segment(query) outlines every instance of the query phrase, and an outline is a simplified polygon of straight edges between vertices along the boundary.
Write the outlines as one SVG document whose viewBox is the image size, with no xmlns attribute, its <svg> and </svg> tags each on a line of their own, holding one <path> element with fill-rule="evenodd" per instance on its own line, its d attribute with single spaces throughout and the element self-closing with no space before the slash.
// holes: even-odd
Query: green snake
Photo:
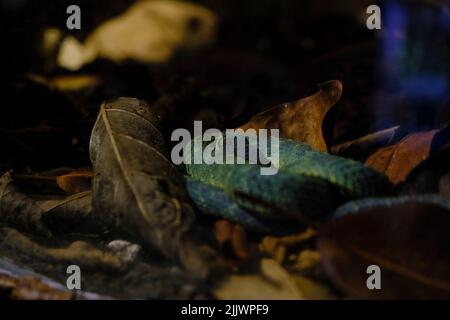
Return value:
<svg viewBox="0 0 450 320">
<path fill-rule="evenodd" d="M 279 138 L 279 160 L 275 164 L 278 168 L 278 174 L 266 176 L 260 174 L 260 164 L 187 164 L 186 168 L 189 175 L 187 179 L 187 189 L 193 201 L 202 212 L 217 215 L 236 223 L 244 225 L 250 229 L 264 233 L 277 233 L 289 230 L 290 220 L 297 218 L 305 218 L 315 222 L 327 218 L 339 206 L 354 199 L 388 195 L 391 185 L 386 176 L 358 162 L 314 150 L 305 144 L 290 140 Z"/>
</svg>

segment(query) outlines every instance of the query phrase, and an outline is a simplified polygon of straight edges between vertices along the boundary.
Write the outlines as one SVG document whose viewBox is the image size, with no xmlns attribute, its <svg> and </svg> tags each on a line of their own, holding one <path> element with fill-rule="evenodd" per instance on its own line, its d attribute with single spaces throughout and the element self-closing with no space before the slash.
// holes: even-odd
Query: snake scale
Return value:
<svg viewBox="0 0 450 320">
<path fill-rule="evenodd" d="M 276 233 L 281 230 L 288 230 L 289 220 L 296 217 L 306 217 L 314 222 L 326 218 L 339 206 L 354 199 L 387 195 L 391 186 L 386 176 L 358 162 L 314 150 L 306 144 L 286 139 L 279 138 L 279 157 L 275 164 L 279 168 L 277 175 L 260 175 L 260 164 L 187 164 L 186 168 L 189 175 L 187 182 L 187 188 L 191 197 L 199 209 L 206 213 L 217 215 L 243 225 L 250 229 L 264 233 Z M 286 212 L 293 216 L 286 216 Z"/>
</svg>

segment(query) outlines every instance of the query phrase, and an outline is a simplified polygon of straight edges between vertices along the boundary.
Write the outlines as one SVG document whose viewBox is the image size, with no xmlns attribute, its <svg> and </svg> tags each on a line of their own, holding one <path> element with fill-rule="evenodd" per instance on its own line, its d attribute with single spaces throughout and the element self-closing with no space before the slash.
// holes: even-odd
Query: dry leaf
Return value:
<svg viewBox="0 0 450 320">
<path fill-rule="evenodd" d="M 322 124 L 326 114 L 339 100 L 342 94 L 342 83 L 336 79 L 319 85 L 320 91 L 309 97 L 304 98 L 297 101 L 280 105 L 265 111 L 252 117 L 249 122 L 240 128 L 244 130 L 251 128 L 258 129 L 280 129 L 280 137 L 306 143 L 317 150 L 323 151 L 327 151 L 327 147 L 324 138 L 322 130 Z"/>
<path fill-rule="evenodd" d="M 13 300 L 70 300 L 75 298 L 75 294 L 71 291 L 53 288 L 34 277 L 25 277 L 19 278 L 0 273 L 0 295 L 1 297 Z"/>
<path fill-rule="evenodd" d="M 320 253 L 318 251 L 314 250 L 305 249 L 295 256 L 295 260 L 293 264 L 291 264 L 288 268 L 289 271 L 303 272 L 303 273 L 312 271 L 316 267 L 318 266 L 321 261 Z"/>
<path fill-rule="evenodd" d="M 33 231 L 45 236 L 49 236 L 52 234 L 43 221 L 44 212 L 31 197 L 23 193 L 14 185 L 12 175 L 11 177 L 11 172 L 6 172 L 0 179 L 0 222 L 3 223 L 20 228 L 27 231 Z"/>
<path fill-rule="evenodd" d="M 94 75 L 65 75 L 57 76 L 53 78 L 47 78 L 38 74 L 26 74 L 25 78 L 37 84 L 45 86 L 49 88 L 61 91 L 68 92 L 73 92 L 80 91 L 84 89 L 93 88 L 99 85 L 101 81 L 99 77 Z"/>
<path fill-rule="evenodd" d="M 429 157 L 432 151 L 442 145 L 443 141 L 437 142 L 437 136 L 448 142 L 450 140 L 444 138 L 448 133 L 448 128 L 443 129 L 438 129 L 426 132 L 421 132 L 410 134 L 396 144 L 382 148 L 369 156 L 365 163 L 369 166 L 387 175 L 392 182 L 396 184 L 403 181 L 414 168 Z"/>
<path fill-rule="evenodd" d="M 342 143 L 331 148 L 331 152 L 337 155 L 357 160 L 364 161 L 375 150 L 391 143 L 395 137 L 400 127 L 396 126 L 391 128 L 372 133 L 352 141 Z"/>
<path fill-rule="evenodd" d="M 25 176 L 13 175 L 9 172 L 0 178 L 0 221 L 25 231 L 30 231 L 49 236 L 53 233 L 57 232 L 59 233 L 76 230 L 78 232 L 102 231 L 101 221 L 94 221 L 92 215 L 92 192 L 88 191 L 82 192 L 68 196 L 59 193 L 51 195 L 45 193 L 55 188 L 56 184 L 55 177 L 45 175 L 37 175 Z M 44 187 L 44 194 L 24 193 L 23 189 L 28 192 L 36 190 L 40 185 Z"/>
<path fill-rule="evenodd" d="M 326 271 L 339 289 L 353 297 L 360 298 L 405 299 L 450 298 L 450 275 L 449 271 L 450 259 L 450 213 L 448 209 L 431 203 L 407 203 L 384 207 L 363 209 L 358 212 L 346 214 L 330 221 L 320 232 L 319 247 Z M 369 276 L 366 271 L 369 265 L 378 265 L 381 270 L 381 282 L 382 290 L 369 290 L 366 283 Z"/>
<path fill-rule="evenodd" d="M 231 238 L 233 225 L 232 223 L 226 220 L 220 220 L 216 222 L 214 226 L 215 232 L 216 237 L 220 246 L 222 246 Z"/>
<path fill-rule="evenodd" d="M 332 299 L 334 298 L 327 288 L 305 277 L 290 274 L 275 261 L 270 259 L 262 259 L 260 267 L 260 272 L 255 274 L 241 275 L 233 274 L 224 279 L 214 291 L 215 296 L 219 299 L 224 300 L 294 300 L 317 299 Z"/>
<path fill-rule="evenodd" d="M 251 246 L 248 241 L 246 233 L 243 227 L 233 224 L 226 220 L 220 220 L 215 223 L 214 227 L 216 236 L 224 259 L 226 264 L 229 268 L 233 268 L 237 266 L 240 262 L 248 260 L 252 254 Z"/>
<path fill-rule="evenodd" d="M 56 181 L 59 187 L 65 191 L 68 195 L 76 194 L 82 192 L 91 190 L 92 186 L 92 182 L 93 172 L 90 170 L 80 170 L 78 171 L 73 171 L 66 174 L 57 176 Z"/>
<path fill-rule="evenodd" d="M 92 189 L 91 182 L 93 173 L 91 168 L 84 168 L 76 169 L 65 167 L 61 167 L 48 171 L 29 175 L 12 173 L 12 177 L 16 186 L 22 191 L 28 194 L 52 195 L 73 194 L 90 190 Z"/>
<path fill-rule="evenodd" d="M 50 262 L 70 264 L 74 264 L 78 265 L 82 268 L 94 270 L 98 269 L 107 270 L 120 270 L 125 266 L 125 262 L 108 250 L 99 249 L 88 243 L 83 241 L 76 241 L 65 247 L 61 247 L 57 248 L 49 247 L 39 244 L 15 229 L 7 228 L 2 228 L 0 231 L 1 239 L 7 246 L 32 258 L 38 259 Z"/>
<path fill-rule="evenodd" d="M 403 183 L 399 185 L 399 193 L 404 195 L 423 194 L 431 193 L 444 195 L 450 197 L 450 145 L 448 145 L 437 152 L 414 169 Z"/>
<path fill-rule="evenodd" d="M 313 239 L 318 233 L 314 230 L 310 228 L 300 234 L 296 234 L 283 237 L 278 237 L 268 236 L 263 239 L 260 245 L 260 250 L 271 257 L 280 264 L 284 264 L 287 260 L 290 255 L 298 253 L 302 244 L 309 240 Z"/>
<path fill-rule="evenodd" d="M 46 226 L 52 230 L 52 232 L 60 234 L 61 233 L 73 232 L 82 233 L 100 233 L 105 230 L 104 226 L 101 221 L 96 221 L 92 215 L 92 191 L 86 191 L 67 196 L 33 196 L 37 206 L 43 210 L 43 220 Z"/>
<path fill-rule="evenodd" d="M 194 220 L 194 213 L 186 199 L 185 193 L 182 188 L 183 180 L 168 158 L 163 136 L 154 125 L 156 116 L 144 102 L 130 98 L 123 98 L 103 104 L 91 136 L 90 155 L 94 168 L 93 191 L 93 209 L 95 215 L 100 215 L 99 219 L 141 238 L 147 243 L 152 245 L 165 255 L 173 258 L 177 256 L 181 237 L 191 226 Z"/>
<path fill-rule="evenodd" d="M 71 75 L 69 76 L 59 76 L 48 80 L 48 84 L 53 88 L 55 88 L 61 91 L 80 91 L 84 89 L 97 87 L 101 82 L 100 78 L 98 76 L 90 75 Z"/>
<path fill-rule="evenodd" d="M 195 215 L 184 186 L 184 179 L 168 158 L 168 153 L 163 135 L 158 129 L 161 119 L 145 102 L 130 98 L 121 98 L 114 101 L 103 103 L 91 136 L 90 155 L 94 168 L 93 191 L 93 216 L 110 226 L 126 232 L 139 239 L 171 260 L 181 260 L 184 266 L 200 276 L 206 276 L 215 259 L 212 248 L 195 238 L 200 236 L 200 227 L 194 225 Z"/>
<path fill-rule="evenodd" d="M 119 62 L 130 59 L 142 62 L 160 63 L 168 61 L 177 50 L 193 50 L 204 46 L 212 42 L 215 38 L 216 18 L 213 12 L 201 6 L 181 1 L 163 0 L 147 0 L 137 2 L 121 15 L 107 21 L 96 29 L 87 39 L 84 44 L 80 43 L 73 37 L 68 37 L 63 40 L 58 57 L 58 64 L 70 70 L 78 70 L 85 64 L 92 62 L 98 56 Z"/>
</svg>

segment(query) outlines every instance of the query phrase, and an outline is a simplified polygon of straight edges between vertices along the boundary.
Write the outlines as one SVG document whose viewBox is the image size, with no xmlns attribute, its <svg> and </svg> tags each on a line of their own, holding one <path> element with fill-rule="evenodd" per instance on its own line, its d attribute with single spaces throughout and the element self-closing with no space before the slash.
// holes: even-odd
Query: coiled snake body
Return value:
<svg viewBox="0 0 450 320">
<path fill-rule="evenodd" d="M 285 212 L 315 220 L 319 220 L 328 216 L 341 204 L 353 199 L 382 195 L 388 192 L 390 184 L 386 176 L 372 169 L 365 166 L 361 163 L 313 150 L 307 145 L 296 141 L 279 138 L 279 160 L 275 164 L 278 168 L 278 173 L 274 175 L 260 175 L 260 164 L 187 164 L 188 179 L 187 186 L 190 196 L 202 212 L 218 215 L 257 231 L 268 233 L 289 229 L 289 218 L 280 212 Z"/>
</svg>

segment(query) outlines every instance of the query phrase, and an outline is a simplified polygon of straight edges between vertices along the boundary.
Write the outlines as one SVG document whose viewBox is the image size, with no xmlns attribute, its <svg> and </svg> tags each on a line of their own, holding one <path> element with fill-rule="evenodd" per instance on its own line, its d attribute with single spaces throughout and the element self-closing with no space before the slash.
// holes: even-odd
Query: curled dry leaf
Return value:
<svg viewBox="0 0 450 320">
<path fill-rule="evenodd" d="M 11 173 L 15 183 L 20 190 L 28 194 L 57 195 L 64 194 L 69 194 L 69 195 L 91 190 L 91 182 L 93 174 L 91 168 L 84 168 L 76 169 L 65 167 L 61 167 L 49 171 L 28 175 Z"/>
<path fill-rule="evenodd" d="M 397 133 L 400 127 L 396 126 L 391 128 L 371 133 L 362 137 L 352 141 L 346 142 L 336 145 L 331 148 L 331 152 L 337 155 L 362 161 L 365 161 L 367 157 L 377 149 L 386 145 L 391 144 Z"/>
<path fill-rule="evenodd" d="M 0 296 L 4 297 L 11 300 L 70 300 L 75 298 L 75 294 L 72 292 L 54 288 L 33 277 L 24 277 L 20 278 L 0 273 Z"/>
<path fill-rule="evenodd" d="M 13 175 L 9 172 L 0 178 L 0 221 L 11 226 L 13 226 L 25 231 L 37 232 L 38 234 L 48 236 L 55 232 L 67 231 L 76 229 L 79 232 L 87 231 L 86 232 L 102 230 L 100 224 L 92 219 L 92 191 L 87 191 L 67 196 L 61 194 L 56 182 L 59 173 L 54 176 L 46 174 L 26 176 L 22 175 Z M 34 194 L 40 185 L 43 185 L 43 194 Z M 50 194 L 53 192 L 57 194 Z"/>
<path fill-rule="evenodd" d="M 327 288 L 305 277 L 290 274 L 276 262 L 270 259 L 261 259 L 260 271 L 254 274 L 233 274 L 224 279 L 215 289 L 214 293 L 217 298 L 223 300 L 294 300 L 317 299 L 334 299 L 334 297 Z"/>
<path fill-rule="evenodd" d="M 214 227 L 216 236 L 224 259 L 227 266 L 231 268 L 236 267 L 240 261 L 245 261 L 249 259 L 256 250 L 252 250 L 251 245 L 247 239 L 247 235 L 245 229 L 241 226 L 233 224 L 226 220 L 220 220 L 215 223 Z"/>
<path fill-rule="evenodd" d="M 72 230 L 78 232 L 100 232 L 103 228 L 100 221 L 93 220 L 92 213 L 92 191 L 86 191 L 68 196 L 32 197 L 35 199 L 37 206 L 41 208 L 44 212 L 43 219 L 46 225 L 53 231 L 64 232 Z"/>
<path fill-rule="evenodd" d="M 319 251 L 306 249 L 302 251 L 299 254 L 294 256 L 295 260 L 289 267 L 288 270 L 291 271 L 295 271 L 305 273 L 309 272 L 313 272 L 320 263 L 321 261 L 320 253 L 318 252 Z"/>
<path fill-rule="evenodd" d="M 448 268 L 450 264 L 450 212 L 447 208 L 429 203 L 404 203 L 386 207 L 379 207 L 363 209 L 357 212 L 345 214 L 330 221 L 320 232 L 319 247 L 326 271 L 339 289 L 353 297 L 362 298 L 403 299 L 450 298 L 450 275 Z M 381 268 L 382 290 L 369 290 L 366 283 L 369 276 L 366 272 L 369 265 L 377 265 Z"/>
<path fill-rule="evenodd" d="M 26 231 L 34 231 L 41 235 L 49 236 L 52 234 L 43 221 L 44 212 L 31 197 L 23 193 L 14 185 L 12 175 L 11 177 L 11 172 L 6 172 L 0 179 L 0 223 L 4 223 L 13 226 L 17 227 Z"/>
<path fill-rule="evenodd" d="M 214 258 L 211 249 L 206 244 L 199 246 L 188 233 L 193 229 L 194 219 L 194 212 L 184 187 L 184 179 L 168 159 L 164 139 L 158 128 L 160 119 L 146 103 L 132 98 L 121 98 L 112 102 L 103 103 L 91 136 L 90 155 L 94 168 L 93 191 L 93 214 L 99 221 L 103 221 L 111 226 L 127 232 L 158 251 L 168 258 L 182 261 L 184 266 L 201 276 L 206 276 Z"/>
<path fill-rule="evenodd" d="M 450 144 L 440 150 L 437 152 L 414 169 L 403 183 L 399 185 L 399 193 L 409 195 L 417 194 L 432 193 L 444 195 L 450 198 Z"/>
<path fill-rule="evenodd" d="M 97 87 L 101 83 L 101 79 L 97 76 L 93 75 L 70 75 L 66 76 L 59 76 L 48 80 L 48 85 L 53 88 L 55 88 L 61 91 L 70 92 L 74 92 Z"/>
<path fill-rule="evenodd" d="M 410 134 L 394 145 L 388 146 L 380 149 L 368 157 L 365 164 L 387 175 L 392 182 L 396 184 L 402 182 L 414 168 L 429 157 L 431 153 L 450 141 L 450 127 L 433 130 L 426 132 L 419 132 Z"/>
<path fill-rule="evenodd" d="M 0 231 L 1 240 L 9 247 L 30 257 L 41 260 L 57 263 L 74 264 L 78 265 L 82 268 L 93 270 L 97 269 L 108 270 L 120 270 L 125 266 L 125 262 L 108 250 L 103 250 L 83 241 L 76 241 L 65 247 L 55 248 L 42 245 L 16 230 L 9 228 L 2 228 Z"/>
<path fill-rule="evenodd" d="M 264 253 L 271 257 L 276 261 L 281 264 L 287 262 L 288 257 L 292 254 L 298 254 L 301 249 L 301 246 L 310 240 L 316 237 L 317 233 L 314 229 L 308 228 L 307 230 L 299 234 L 295 234 L 287 236 L 282 237 L 278 237 L 268 236 L 264 237 L 260 245 L 260 250 Z"/>
<path fill-rule="evenodd" d="M 24 77 L 28 80 L 37 84 L 49 87 L 49 88 L 65 92 L 74 92 L 96 87 L 101 83 L 100 78 L 94 75 L 75 75 L 59 76 L 52 78 L 47 78 L 38 74 L 28 74 Z"/>
<path fill-rule="evenodd" d="M 91 170 L 79 170 L 77 171 L 73 171 L 66 174 L 57 176 L 56 181 L 59 187 L 63 190 L 69 195 L 91 190 L 92 186 L 92 178 L 93 174 Z"/>
<path fill-rule="evenodd" d="M 211 43 L 215 37 L 216 18 L 213 12 L 201 6 L 181 1 L 165 0 L 150 0 L 146 1 L 139 1 L 134 4 L 123 14 L 107 21 L 90 34 L 84 44 L 80 43 L 73 37 L 68 37 L 63 40 L 58 57 L 58 65 L 71 70 L 78 70 L 85 64 L 92 62 L 97 57 L 105 58 L 119 62 L 131 59 L 142 62 L 159 63 L 165 62 L 170 59 L 176 50 L 193 50 Z"/>
<path fill-rule="evenodd" d="M 62 168 L 57 168 L 50 171 L 32 174 L 16 174 L 13 172 L 11 172 L 11 177 L 12 177 L 17 188 L 21 191 L 27 194 L 54 195 L 60 195 L 64 194 L 63 190 L 58 186 L 56 180 L 57 176 L 66 174 L 73 170 L 72 168 L 60 167 Z"/>
<path fill-rule="evenodd" d="M 332 80 L 319 85 L 320 89 L 316 94 L 290 103 L 287 103 L 274 107 L 252 117 L 248 123 L 239 128 L 245 130 L 250 128 L 257 129 L 280 129 L 280 137 L 306 143 L 317 150 L 324 151 L 328 151 L 322 130 L 322 124 L 326 114 L 339 100 L 342 94 L 343 87 L 341 82 L 337 80 Z"/>
</svg>

